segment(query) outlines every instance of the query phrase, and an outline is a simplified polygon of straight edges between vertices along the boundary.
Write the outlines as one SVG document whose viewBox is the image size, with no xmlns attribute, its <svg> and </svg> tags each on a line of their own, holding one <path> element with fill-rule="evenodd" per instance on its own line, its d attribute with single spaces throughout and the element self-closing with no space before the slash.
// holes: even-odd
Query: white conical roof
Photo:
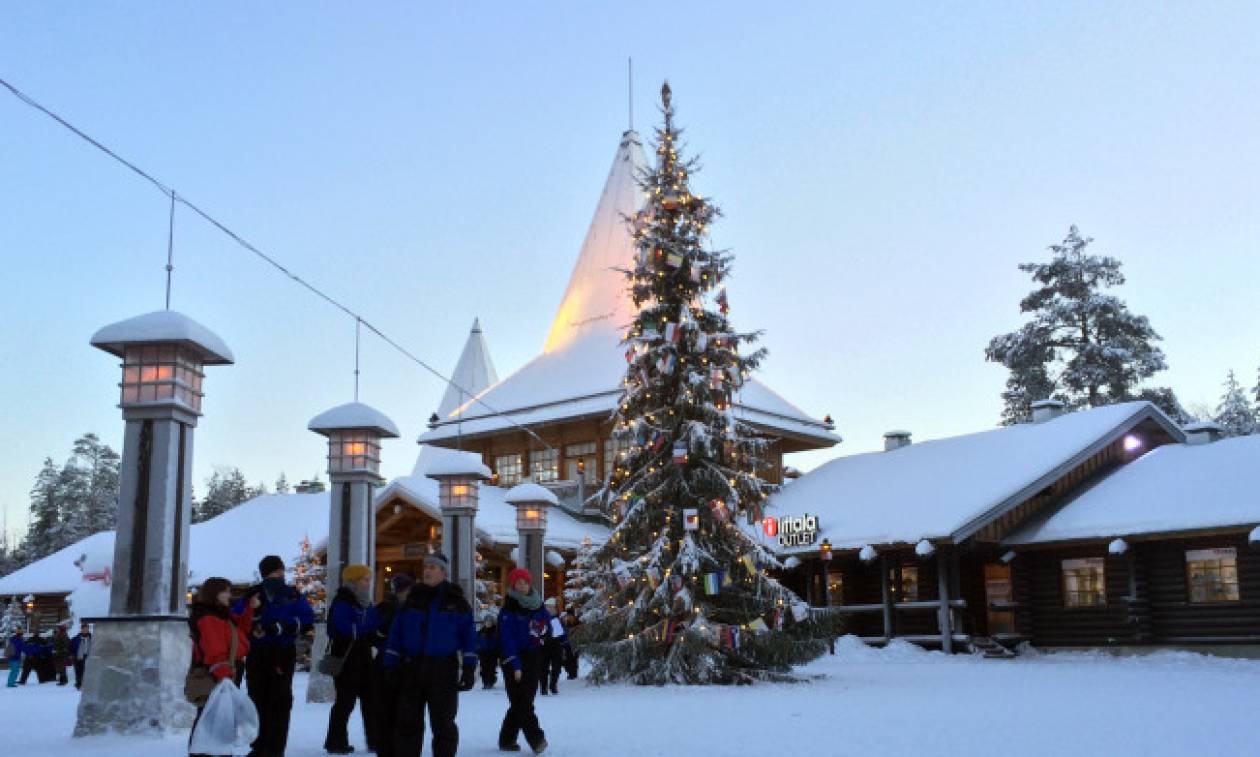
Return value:
<svg viewBox="0 0 1260 757">
<path fill-rule="evenodd" d="M 626 278 L 617 268 L 626 269 L 634 259 L 633 240 L 627 229 L 626 218 L 641 208 L 643 197 L 638 185 L 639 174 L 646 167 L 646 158 L 639 135 L 632 130 L 623 134 L 578 258 L 563 298 L 554 318 L 543 349 L 544 353 L 554 352 L 574 343 L 593 331 L 614 331 L 619 340 L 624 329 L 634 318 L 633 305 L 626 293 Z"/>
<path fill-rule="evenodd" d="M 498 381 L 498 377 L 486 346 L 479 320 L 475 319 L 468 337 L 438 408 L 436 412 L 439 417 L 445 419 L 467 401 Z"/>
</svg>

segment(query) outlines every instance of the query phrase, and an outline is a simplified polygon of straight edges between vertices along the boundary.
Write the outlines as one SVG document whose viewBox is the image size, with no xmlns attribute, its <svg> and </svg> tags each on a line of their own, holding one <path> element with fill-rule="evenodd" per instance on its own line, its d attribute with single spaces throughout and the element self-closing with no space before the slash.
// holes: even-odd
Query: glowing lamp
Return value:
<svg viewBox="0 0 1260 757">
<path fill-rule="evenodd" d="M 1134 434 L 1128 434 L 1123 439 L 1123 447 L 1125 452 L 1129 453 L 1133 453 L 1142 448 L 1143 442 L 1141 438 Z"/>
<path fill-rule="evenodd" d="M 825 538 L 820 545 L 820 558 L 824 561 L 830 561 L 833 557 L 833 548 L 829 540 Z"/>
<path fill-rule="evenodd" d="M 398 436 L 398 430 L 391 420 L 378 411 L 361 403 L 353 402 L 330 409 L 310 421 L 307 428 L 328 438 L 328 470 L 331 476 L 348 476 L 361 475 L 379 479 L 380 455 L 380 443 L 382 438 L 393 438 Z"/>
</svg>

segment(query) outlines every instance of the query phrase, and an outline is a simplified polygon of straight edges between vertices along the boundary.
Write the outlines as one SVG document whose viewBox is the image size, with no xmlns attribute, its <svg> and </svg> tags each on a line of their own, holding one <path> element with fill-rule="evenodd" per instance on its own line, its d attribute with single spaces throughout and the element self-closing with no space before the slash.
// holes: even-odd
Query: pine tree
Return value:
<svg viewBox="0 0 1260 757">
<path fill-rule="evenodd" d="M 30 493 L 30 524 L 23 545 L 23 551 L 30 561 L 37 560 L 69 544 L 64 538 L 59 486 L 60 480 L 60 471 L 51 457 L 47 457 Z"/>
<path fill-rule="evenodd" d="M 1225 390 L 1215 414 L 1214 421 L 1224 428 L 1226 436 L 1243 436 L 1257 433 L 1257 419 L 1256 410 L 1251 404 L 1232 370 L 1230 370 L 1224 386 Z"/>
<path fill-rule="evenodd" d="M 293 561 L 290 571 L 294 587 L 305 597 L 317 615 L 322 615 L 325 607 L 326 591 L 325 577 L 326 569 L 323 561 L 313 549 L 308 537 L 304 536 L 299 546 L 299 553 Z"/>
<path fill-rule="evenodd" d="M 291 490 L 286 475 L 282 472 L 277 479 L 274 485 L 274 490 L 276 494 L 288 494 Z"/>
<path fill-rule="evenodd" d="M 566 575 L 564 595 L 566 605 L 578 611 L 597 612 L 598 608 L 594 607 L 592 602 L 601 586 L 598 582 L 599 568 L 597 557 L 597 547 L 588 535 L 583 540 Z M 583 622 L 596 619 L 595 617 L 578 614 L 579 620 Z"/>
<path fill-rule="evenodd" d="M 657 167 L 639 178 L 648 203 L 630 222 L 638 253 L 634 268 L 624 272 L 638 313 L 623 340 L 629 364 L 614 421 L 614 437 L 622 451 L 604 498 L 615 523 L 610 541 L 595 554 L 599 565 L 587 574 L 595 592 L 577 610 L 587 621 L 575 631 L 575 641 L 593 662 L 591 681 L 627 680 L 642 684 L 681 683 L 744 683 L 760 679 L 790 679 L 789 667 L 825 652 L 821 628 L 811 621 L 780 630 L 788 612 L 807 618 L 805 603 L 762 571 L 779 563 L 734 524 L 737 515 L 757 519 L 770 488 L 756 475 L 768 443 L 735 417 L 731 396 L 765 356 L 765 349 L 752 348 L 760 334 L 737 332 L 728 320 L 725 290 L 718 288 L 731 270 L 732 255 L 706 247 L 707 230 L 720 211 L 706 199 L 692 194 L 687 183 L 697 164 L 681 157 L 668 84 L 662 88 L 663 128 L 657 130 Z"/>
<path fill-rule="evenodd" d="M 1145 317 L 1131 313 L 1122 300 L 1101 290 L 1125 283 L 1118 259 L 1086 253 L 1092 239 L 1082 237 L 1074 224 L 1061 244 L 1051 245 L 1052 259 L 1048 264 L 1031 263 L 1018 266 L 1041 285 L 1020 302 L 1020 312 L 1032 315 L 1032 319 L 1018 330 L 992 338 L 985 352 L 986 360 L 1001 363 L 1009 370 L 1002 420 L 1008 424 L 1026 421 L 1031 417 L 1031 401 L 1056 398 L 1071 407 L 1094 407 L 1132 399 L 1139 382 L 1166 368 L 1163 352 L 1153 344 L 1160 339 Z"/>
<path fill-rule="evenodd" d="M 0 614 L 0 645 L 7 641 L 10 636 L 18 630 L 25 628 L 25 616 L 22 603 L 17 596 L 12 596 L 5 607 L 3 614 Z"/>
<path fill-rule="evenodd" d="M 265 493 L 265 487 L 260 484 L 255 487 L 250 487 L 241 471 L 237 468 L 216 469 L 206 482 L 207 490 L 205 497 L 199 501 L 194 509 L 193 523 L 203 522 L 224 513 L 243 502 Z"/>
<path fill-rule="evenodd" d="M 1174 391 L 1168 387 L 1147 387 L 1137 394 L 1136 399 L 1149 401 L 1161 410 L 1172 420 L 1180 426 L 1184 426 L 1197 420 L 1194 414 L 1182 405 Z"/>
</svg>

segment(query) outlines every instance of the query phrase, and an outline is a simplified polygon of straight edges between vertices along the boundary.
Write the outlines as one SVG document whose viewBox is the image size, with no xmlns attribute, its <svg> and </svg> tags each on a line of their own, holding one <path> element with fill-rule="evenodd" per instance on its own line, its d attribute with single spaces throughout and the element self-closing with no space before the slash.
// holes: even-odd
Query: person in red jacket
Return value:
<svg viewBox="0 0 1260 757">
<path fill-rule="evenodd" d="M 239 685 L 244 672 L 244 662 L 249 650 L 249 638 L 254 612 L 260 602 L 256 596 L 246 605 L 240 615 L 233 614 L 230 609 L 231 585 L 227 579 L 216 577 L 205 580 L 193 602 L 189 620 L 193 639 L 192 664 L 206 667 L 217 683 L 230 677 Z M 194 732 L 205 707 L 203 702 L 198 705 L 193 727 Z M 233 635 L 236 641 L 235 660 L 231 660 Z"/>
</svg>

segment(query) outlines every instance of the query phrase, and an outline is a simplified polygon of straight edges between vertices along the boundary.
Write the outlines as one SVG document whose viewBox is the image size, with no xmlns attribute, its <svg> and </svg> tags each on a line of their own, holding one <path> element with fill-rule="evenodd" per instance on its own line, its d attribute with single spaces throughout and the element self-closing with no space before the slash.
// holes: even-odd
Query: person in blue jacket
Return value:
<svg viewBox="0 0 1260 757">
<path fill-rule="evenodd" d="M 8 670 L 7 687 L 16 687 L 18 678 L 21 672 L 24 641 L 22 630 L 18 629 L 6 640 L 5 651 L 5 656 L 8 662 Z"/>
<path fill-rule="evenodd" d="M 458 691 L 469 691 L 473 686 L 477 660 L 472 609 L 461 588 L 448 582 L 449 563 L 444 554 L 435 551 L 424 558 L 421 583 L 413 587 L 393 623 L 386 644 L 384 665 L 388 679 L 398 687 L 398 701 L 394 744 L 396 757 L 420 757 L 424 735 L 424 711 L 427 706 L 432 734 L 433 757 L 455 757 L 459 736 L 455 720 L 458 703 Z"/>
<path fill-rule="evenodd" d="M 500 649 L 497 626 L 497 618 L 494 614 L 484 619 L 477 633 L 477 649 L 479 661 L 480 675 L 484 689 L 492 689 L 496 683 Z"/>
<path fill-rule="evenodd" d="M 341 670 L 334 678 L 336 697 L 330 712 L 324 748 L 330 754 L 352 754 L 355 748 L 348 743 L 348 720 L 358 700 L 368 751 L 377 752 L 372 726 L 375 717 L 373 692 L 371 686 L 372 651 L 377 620 L 376 613 L 370 613 L 372 570 L 367 564 L 346 565 L 341 574 L 341 583 L 331 604 L 328 619 L 329 655 L 343 659 Z"/>
<path fill-rule="evenodd" d="M 295 588 L 285 583 L 285 565 L 278 556 L 268 555 L 259 562 L 259 573 L 263 578 L 261 583 L 249 589 L 232 610 L 239 616 L 254 596 L 261 602 L 255 611 L 249 655 L 246 659 L 246 681 L 249 697 L 254 702 L 259 718 L 259 734 L 251 746 L 250 757 L 283 757 L 286 747 L 293 699 L 292 684 L 296 663 L 296 640 L 310 629 L 314 622 L 314 614 L 308 602 Z"/>
<path fill-rule="evenodd" d="M 516 737 L 522 731 L 535 754 L 541 754 L 548 746 L 534 708 L 534 701 L 539 689 L 544 639 L 548 634 L 551 616 L 543 606 L 541 594 L 532 588 L 532 576 L 525 568 L 515 568 L 509 575 L 509 589 L 499 616 L 499 629 L 504 679 L 509 705 L 500 730 L 499 747 L 500 751 L 521 751 Z"/>
</svg>

